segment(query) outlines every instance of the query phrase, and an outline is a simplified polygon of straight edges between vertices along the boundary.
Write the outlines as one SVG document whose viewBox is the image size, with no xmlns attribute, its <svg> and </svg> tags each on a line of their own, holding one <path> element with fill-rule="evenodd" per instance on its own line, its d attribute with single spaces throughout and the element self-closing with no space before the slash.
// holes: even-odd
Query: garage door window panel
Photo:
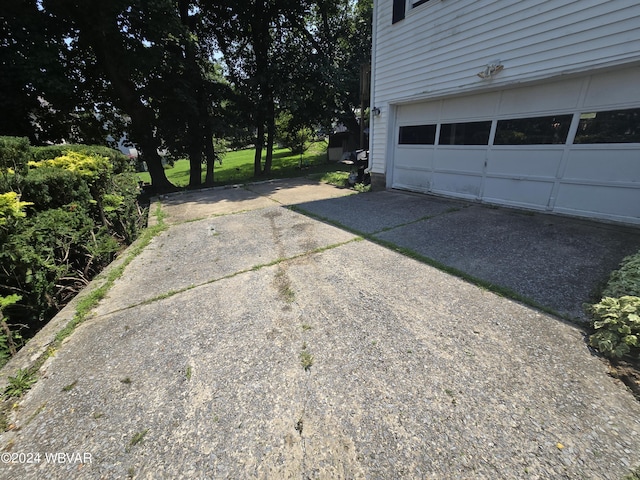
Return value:
<svg viewBox="0 0 640 480">
<path fill-rule="evenodd" d="M 399 145 L 435 145 L 436 125 L 433 125 L 421 125 L 401 126 L 399 129 Z"/>
<path fill-rule="evenodd" d="M 458 123 L 442 124 L 440 132 L 439 141 L 439 145 L 488 145 L 492 121 L 485 121 L 483 122 L 476 122 Z"/>
<path fill-rule="evenodd" d="M 640 109 L 623 110 L 598 112 L 581 113 L 578 129 L 574 140 L 574 144 L 629 143 L 640 143 Z"/>
<path fill-rule="evenodd" d="M 568 132 L 572 119 L 572 115 L 555 115 L 557 116 L 536 117 L 516 119 L 498 120 L 497 127 L 494 143 L 496 145 L 533 145 L 556 144 L 565 144 Z"/>
</svg>

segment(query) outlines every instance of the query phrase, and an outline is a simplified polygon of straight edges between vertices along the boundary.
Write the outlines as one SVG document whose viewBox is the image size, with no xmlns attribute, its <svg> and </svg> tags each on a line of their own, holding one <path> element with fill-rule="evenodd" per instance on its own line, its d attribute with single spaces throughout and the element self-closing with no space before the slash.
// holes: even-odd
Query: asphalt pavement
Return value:
<svg viewBox="0 0 640 480">
<path fill-rule="evenodd" d="M 302 178 L 166 196 L 156 201 L 169 228 L 156 237 L 129 265 L 94 311 L 41 367 L 38 383 L 14 405 L 11 430 L 0 435 L 0 478 L 150 478 L 381 479 L 398 478 L 459 479 L 569 478 L 619 479 L 640 465 L 640 404 L 624 386 L 608 374 L 608 365 L 585 344 L 583 306 L 624 256 L 640 249 L 639 229 L 392 191 L 359 194 Z M 72 315 L 74 304 L 64 311 L 0 372 L 0 381 L 37 358 Z"/>
</svg>

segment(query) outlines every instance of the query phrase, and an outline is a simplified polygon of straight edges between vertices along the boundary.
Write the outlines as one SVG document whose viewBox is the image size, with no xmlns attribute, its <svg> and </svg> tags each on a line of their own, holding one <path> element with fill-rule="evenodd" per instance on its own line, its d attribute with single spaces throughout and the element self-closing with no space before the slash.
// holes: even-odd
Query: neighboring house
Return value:
<svg viewBox="0 0 640 480">
<path fill-rule="evenodd" d="M 491 203 L 640 225 L 640 0 L 375 0 L 374 11 L 370 162 L 374 185 L 438 194 Z"/>
</svg>

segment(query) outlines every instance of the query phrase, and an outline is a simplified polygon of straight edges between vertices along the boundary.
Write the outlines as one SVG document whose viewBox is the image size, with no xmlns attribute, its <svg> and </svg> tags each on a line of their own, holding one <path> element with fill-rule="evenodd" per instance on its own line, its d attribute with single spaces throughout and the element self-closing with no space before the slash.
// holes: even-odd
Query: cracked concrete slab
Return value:
<svg viewBox="0 0 640 480">
<path fill-rule="evenodd" d="M 98 314 L 104 314 L 113 309 L 125 308 L 162 295 L 216 280 L 285 258 L 293 257 L 332 245 L 353 240 L 356 236 L 341 229 L 312 220 L 308 217 L 285 208 L 271 206 L 262 209 L 210 218 L 176 225 L 156 237 L 146 249 L 130 263 L 122 277 L 118 279 L 108 293 L 109 302 L 103 302 L 97 309 Z"/>
<path fill-rule="evenodd" d="M 374 478 L 597 478 L 617 480 L 637 466 L 640 455 L 640 404 L 620 383 L 608 375 L 606 363 L 589 352 L 582 330 L 557 318 L 499 296 L 432 267 L 333 226 L 271 203 L 269 207 L 171 226 L 131 264 L 89 320 L 80 325 L 41 369 L 41 378 L 19 402 L 11 420 L 15 428 L 0 435 L 1 453 L 39 453 L 40 462 L 20 462 L 20 457 L 0 464 L 0 478 Z M 410 237 L 405 220 L 431 210 L 443 213 L 434 220 L 473 209 L 453 211 L 438 203 L 397 223 L 396 241 Z M 63 463 L 49 461 L 54 452 L 73 454 Z"/>
</svg>

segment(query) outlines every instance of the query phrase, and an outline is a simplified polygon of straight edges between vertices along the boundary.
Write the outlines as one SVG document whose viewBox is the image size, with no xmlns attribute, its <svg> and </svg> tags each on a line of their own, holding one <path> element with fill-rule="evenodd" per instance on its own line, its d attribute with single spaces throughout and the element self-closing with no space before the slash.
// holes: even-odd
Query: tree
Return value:
<svg viewBox="0 0 640 480">
<path fill-rule="evenodd" d="M 371 31 L 373 4 L 372 0 L 343 1 L 337 0 L 319 0 L 314 2 L 309 15 L 303 18 L 291 17 L 291 40 L 298 38 L 299 51 L 297 60 L 308 67 L 299 73 L 301 77 L 295 81 L 301 88 L 294 91 L 299 97 L 289 98 L 290 110 L 299 123 L 328 125 L 336 120 L 343 124 L 352 132 L 358 132 L 360 126 L 354 112 L 361 107 L 360 76 L 362 67 L 370 64 L 372 35 Z"/>
<path fill-rule="evenodd" d="M 167 43 L 166 52 L 166 70 L 149 85 L 155 100 L 158 112 L 158 123 L 160 134 L 167 148 L 175 155 L 186 155 L 190 161 L 190 179 L 189 186 L 195 188 L 201 185 L 201 165 L 206 162 L 207 170 L 205 185 L 213 186 L 213 166 L 216 155 L 214 149 L 214 135 L 221 135 L 225 129 L 225 101 L 230 95 L 230 90 L 222 75 L 221 68 L 213 59 L 214 54 L 211 27 L 206 23 L 211 18 L 205 18 L 196 2 L 185 0 L 177 0 L 180 33 L 174 35 L 172 41 Z"/>
<path fill-rule="evenodd" d="M 254 175 L 269 174 L 272 163 L 272 154 L 275 135 L 275 120 L 279 95 L 288 81 L 286 76 L 282 77 L 283 65 L 282 61 L 288 59 L 286 39 L 283 34 L 291 17 L 306 16 L 310 2 L 287 0 L 253 0 L 242 2 L 231 0 L 202 0 L 203 10 L 215 16 L 218 22 L 215 36 L 217 45 L 223 54 L 228 76 L 232 85 L 243 100 L 247 111 L 251 112 L 250 119 L 255 131 Z M 266 150 L 264 166 L 262 164 L 262 153 L 266 138 Z M 287 68 L 299 68 L 299 65 L 289 64 Z"/>
<path fill-rule="evenodd" d="M 159 190 L 169 190 L 175 188 L 166 177 L 158 151 L 161 143 L 157 135 L 156 116 L 152 106 L 152 99 L 145 87 L 160 72 L 164 56 L 164 41 L 172 26 L 171 2 L 160 0 L 136 1 L 114 0 L 107 2 L 90 3 L 79 0 L 42 0 L 43 9 L 58 23 L 65 26 L 69 49 L 83 58 L 80 74 L 84 81 L 91 82 L 93 91 L 105 88 L 109 93 L 115 107 L 129 117 L 130 139 L 138 145 L 148 166 L 154 187 Z"/>
<path fill-rule="evenodd" d="M 347 1 L 341 0 L 314 0 L 302 1 L 280 0 L 255 0 L 244 2 L 204 0 L 202 8 L 214 13 L 219 22 L 215 40 L 223 54 L 230 82 L 247 103 L 246 108 L 253 112 L 251 119 L 255 132 L 254 174 L 269 174 L 275 127 L 275 120 L 281 111 L 289 112 L 293 118 L 288 122 L 298 129 L 321 126 L 328 127 L 336 118 L 354 132 L 361 128 L 353 112 L 361 105 L 360 88 L 360 66 L 370 62 L 372 0 Z M 266 159 L 262 167 L 261 159 L 266 134 Z"/>
</svg>

